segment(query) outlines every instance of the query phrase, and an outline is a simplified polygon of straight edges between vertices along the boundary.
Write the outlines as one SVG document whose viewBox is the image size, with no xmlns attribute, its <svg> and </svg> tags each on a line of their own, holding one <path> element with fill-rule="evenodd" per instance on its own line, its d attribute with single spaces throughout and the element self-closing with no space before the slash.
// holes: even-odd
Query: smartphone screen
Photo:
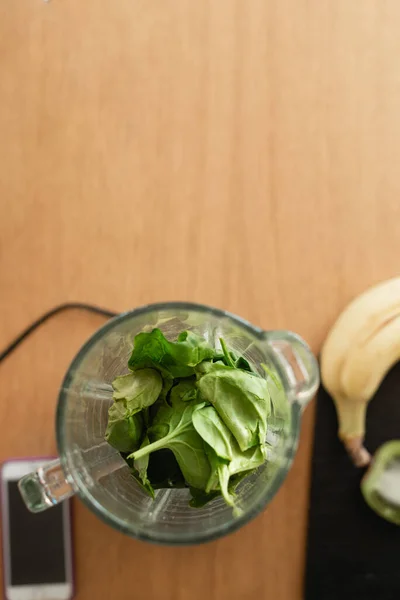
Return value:
<svg viewBox="0 0 400 600">
<path fill-rule="evenodd" d="M 50 508 L 44 512 L 33 514 L 26 507 L 18 488 L 18 479 L 4 477 L 4 472 L 12 472 L 14 465 L 10 461 L 3 471 L 2 489 L 3 551 L 6 598 L 10 600 L 52 599 L 69 600 L 72 596 L 72 568 L 69 511 L 68 502 Z"/>
<path fill-rule="evenodd" d="M 36 514 L 30 513 L 24 503 L 18 489 L 17 481 L 8 481 L 7 485 L 8 491 L 10 556 L 11 576 L 11 585 L 16 586 L 34 584 L 52 584 L 66 581 L 66 574 L 63 527 L 63 505 L 58 505 L 47 511 Z"/>
</svg>

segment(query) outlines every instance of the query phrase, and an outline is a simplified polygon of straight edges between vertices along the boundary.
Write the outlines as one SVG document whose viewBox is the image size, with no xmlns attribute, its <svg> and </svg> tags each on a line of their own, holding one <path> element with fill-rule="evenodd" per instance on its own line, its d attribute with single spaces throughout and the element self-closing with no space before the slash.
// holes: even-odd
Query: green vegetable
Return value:
<svg viewBox="0 0 400 600">
<path fill-rule="evenodd" d="M 108 443 L 120 452 L 130 452 L 139 447 L 143 429 L 143 419 L 141 414 L 137 414 L 131 415 L 127 409 L 125 403 L 121 402 L 116 402 L 109 408 L 108 415 L 108 423 L 105 435 L 105 438 Z"/>
<path fill-rule="evenodd" d="M 223 351 L 222 355 L 218 355 L 214 357 L 214 361 L 222 361 L 226 365 L 237 369 L 241 369 L 247 371 L 252 372 L 252 369 L 248 361 L 242 356 L 236 357 L 234 353 L 229 351 L 226 344 L 225 340 L 222 338 L 220 338 L 221 347 Z"/>
<path fill-rule="evenodd" d="M 201 336 L 188 331 L 181 332 L 175 342 L 168 341 L 158 328 L 148 333 L 140 333 L 135 337 L 133 350 L 128 365 L 132 372 L 116 378 L 113 383 L 113 404 L 109 410 L 109 418 L 105 438 L 114 447 L 119 450 L 130 469 L 133 477 L 145 492 L 154 498 L 156 489 L 188 487 L 192 496 L 190 507 L 201 507 L 221 495 L 237 516 L 240 512 L 235 492 L 239 483 L 266 460 L 266 442 L 267 422 L 271 412 L 270 390 L 272 398 L 279 408 L 279 417 L 284 415 L 283 409 L 287 404 L 283 388 L 266 366 L 267 380 L 253 372 L 247 360 L 231 352 L 224 339 L 220 339 L 222 351 L 215 351 Z"/>
<path fill-rule="evenodd" d="M 218 485 L 226 503 L 234 508 L 235 514 L 240 514 L 240 508 L 236 505 L 234 490 L 239 481 L 231 485 L 231 477 L 240 473 L 254 470 L 265 462 L 264 451 L 261 444 L 244 452 L 242 452 L 230 431 L 225 425 L 214 408 L 210 406 L 201 408 L 193 413 L 193 423 L 197 431 L 206 443 L 206 451 L 211 467 L 211 473 L 205 489 L 206 494 L 210 494 Z"/>
<path fill-rule="evenodd" d="M 129 452 L 139 447 L 143 429 L 143 416 L 148 416 L 138 413 L 150 406 L 157 400 L 163 385 L 162 379 L 157 371 L 149 369 L 138 370 L 134 375 L 126 375 L 118 377 L 113 381 L 114 392 L 113 397 L 115 402 L 109 409 L 109 416 L 105 439 L 115 448 L 121 452 Z"/>
<path fill-rule="evenodd" d="M 143 483 L 137 470 L 133 467 L 131 467 L 130 470 L 132 476 L 143 491 L 145 493 L 153 499 L 155 498 L 154 488 L 150 482 Z"/>
<path fill-rule="evenodd" d="M 141 411 L 143 408 L 151 406 L 157 399 L 163 387 L 163 380 L 157 371 L 153 369 L 143 369 L 137 371 L 133 374 L 130 374 L 118 377 L 112 383 L 114 390 L 113 396 L 114 400 L 119 400 L 124 399 L 126 402 L 126 407 L 131 415 Z"/>
<path fill-rule="evenodd" d="M 245 471 L 249 470 L 253 470 L 257 468 L 262 465 L 265 461 L 266 450 L 263 446 L 259 446 L 250 449 L 245 452 L 240 452 L 235 443 L 234 446 L 234 455 L 232 460 L 230 464 L 230 475 L 238 474 Z"/>
<path fill-rule="evenodd" d="M 166 373 L 173 377 L 187 377 L 194 374 L 194 367 L 203 361 L 213 357 L 215 352 L 203 338 L 189 331 L 184 331 L 180 333 L 176 342 L 169 342 L 159 329 L 155 329 L 149 333 L 140 333 L 135 338 L 133 351 L 128 363 L 129 368 L 132 370 L 148 367 L 157 368 L 162 373 Z"/>
<path fill-rule="evenodd" d="M 181 379 L 178 384 L 173 387 L 170 394 L 169 402 L 172 407 L 178 406 L 181 403 L 201 401 L 202 400 L 198 400 L 199 396 L 198 389 L 196 385 L 196 380 L 194 376 L 193 378 Z"/>
<path fill-rule="evenodd" d="M 249 474 L 265 462 L 264 450 L 259 446 L 250 449 L 243 453 L 231 435 L 230 445 L 232 456 L 231 460 L 227 460 L 219 455 L 213 446 L 206 445 L 206 450 L 211 466 L 211 475 L 205 491 L 209 493 L 212 489 L 216 487 L 216 481 L 218 480 L 222 495 L 225 501 L 228 505 L 232 506 L 236 515 L 241 515 L 241 509 L 236 505 L 234 490 L 242 478 L 237 476 L 243 473 Z M 236 475 L 236 479 L 231 478 Z"/>
<path fill-rule="evenodd" d="M 224 361 L 219 360 L 217 361 L 204 361 L 196 366 L 195 370 L 197 378 L 197 381 L 204 375 L 208 373 L 213 372 L 220 370 L 226 370 L 227 368 L 232 369 L 226 365 Z"/>
<path fill-rule="evenodd" d="M 164 448 L 170 449 L 174 454 L 185 480 L 189 485 L 204 490 L 210 475 L 210 466 L 206 455 L 203 441 L 193 426 L 192 417 L 194 411 L 198 410 L 205 404 L 182 403 L 176 407 L 162 406 L 157 413 L 149 433 L 155 441 L 133 453 L 129 457 L 136 461 L 143 456 Z"/>
<path fill-rule="evenodd" d="M 217 468 L 219 483 L 222 495 L 227 505 L 232 507 L 235 516 L 240 516 L 242 513 L 242 511 L 236 502 L 236 496 L 229 487 L 229 478 L 230 480 L 229 466 L 223 463 L 218 464 L 218 462 L 218 458 L 216 462 L 218 465 Z"/>
<path fill-rule="evenodd" d="M 224 366 L 214 363 L 208 369 L 207 373 L 198 380 L 197 384 L 203 398 L 214 406 L 220 416 L 237 441 L 242 451 L 246 450 L 258 444 L 264 444 L 267 426 L 267 419 L 271 411 L 271 405 L 267 382 L 258 376 L 248 372 Z"/>
<path fill-rule="evenodd" d="M 223 352 L 224 361 L 227 366 L 231 367 L 235 367 L 235 360 L 233 356 L 229 353 L 227 346 L 223 338 L 220 338 L 220 341 Z"/>
<path fill-rule="evenodd" d="M 246 371 L 253 372 L 249 363 L 245 358 L 241 357 L 240 357 L 236 360 L 235 365 L 235 367 L 239 369 L 246 370 Z"/>
<path fill-rule="evenodd" d="M 136 470 L 142 484 L 148 491 L 153 498 L 154 496 L 154 491 L 152 486 L 148 478 L 147 471 L 149 463 L 149 454 L 138 459 L 134 463 L 134 467 Z M 143 448 L 150 444 L 148 436 L 147 435 L 139 448 Z"/>
<path fill-rule="evenodd" d="M 219 416 L 216 410 L 211 406 L 200 409 L 194 412 L 192 418 L 195 429 L 203 439 L 206 442 L 213 448 L 217 455 L 219 457 L 228 461 L 232 460 L 233 454 L 231 445 L 232 441 L 232 435 Z"/>
<path fill-rule="evenodd" d="M 382 445 L 376 452 L 373 460 L 368 470 L 361 481 L 361 491 L 367 504 L 381 517 L 400 526 L 400 440 L 391 440 Z"/>
</svg>

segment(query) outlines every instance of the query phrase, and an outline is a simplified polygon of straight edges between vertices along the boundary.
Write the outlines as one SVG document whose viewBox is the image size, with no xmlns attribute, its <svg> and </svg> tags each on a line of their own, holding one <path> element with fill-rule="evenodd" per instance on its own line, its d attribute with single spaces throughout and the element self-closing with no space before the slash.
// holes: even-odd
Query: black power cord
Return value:
<svg viewBox="0 0 400 600">
<path fill-rule="evenodd" d="M 105 317 L 111 318 L 117 316 L 119 313 L 93 305 L 84 303 L 66 303 L 56 306 L 45 313 L 31 324 L 14 339 L 0 354 L 0 363 L 5 359 L 33 332 L 50 318 L 55 315 L 66 310 L 75 309 L 88 311 Z"/>
</svg>

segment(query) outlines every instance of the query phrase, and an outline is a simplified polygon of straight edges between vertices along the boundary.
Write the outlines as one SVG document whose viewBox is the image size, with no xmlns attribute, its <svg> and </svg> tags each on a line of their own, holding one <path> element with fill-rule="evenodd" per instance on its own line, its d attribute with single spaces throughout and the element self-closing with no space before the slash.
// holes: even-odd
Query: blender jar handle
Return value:
<svg viewBox="0 0 400 600">
<path fill-rule="evenodd" d="M 74 490 L 68 480 L 63 470 L 59 458 L 42 466 L 35 471 L 25 476 L 19 481 L 18 486 L 23 499 L 27 507 L 31 512 L 36 513 L 41 512 L 61 502 L 74 494 Z"/>
<path fill-rule="evenodd" d="M 320 384 L 319 369 L 317 359 L 311 351 L 309 347 L 301 337 L 294 333 L 289 331 L 273 331 L 264 333 L 264 337 L 272 351 L 274 361 L 278 370 L 286 380 L 289 389 L 292 393 L 295 401 L 299 403 L 303 410 L 305 407 L 315 394 Z"/>
</svg>

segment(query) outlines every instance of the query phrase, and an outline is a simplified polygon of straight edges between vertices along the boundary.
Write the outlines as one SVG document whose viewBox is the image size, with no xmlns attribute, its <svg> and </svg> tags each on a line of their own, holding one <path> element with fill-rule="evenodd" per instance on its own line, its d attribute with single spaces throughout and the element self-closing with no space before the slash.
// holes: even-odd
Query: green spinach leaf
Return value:
<svg viewBox="0 0 400 600">
<path fill-rule="evenodd" d="M 134 466 L 134 461 L 128 458 L 128 453 L 121 452 L 120 454 L 128 466 L 131 474 L 142 490 L 148 495 L 154 499 L 154 490 L 151 484 L 145 486 L 143 484 L 138 471 Z"/>
<path fill-rule="evenodd" d="M 143 429 L 143 416 L 147 419 L 147 409 L 157 400 L 162 388 L 162 379 L 157 371 L 150 369 L 144 369 L 128 375 L 118 377 L 113 381 L 114 395 L 114 404 L 109 408 L 108 421 L 105 438 L 110 444 L 121 452 L 130 452 L 139 447 Z M 146 409 L 143 413 L 139 414 L 143 409 Z"/>
<path fill-rule="evenodd" d="M 120 452 L 131 452 L 139 447 L 143 429 L 143 419 L 141 414 L 137 414 L 131 415 L 123 401 L 119 401 L 110 406 L 108 413 L 108 423 L 105 435 L 106 441 Z"/>
<path fill-rule="evenodd" d="M 265 462 L 265 458 L 263 450 L 260 446 L 250 449 L 245 452 L 241 451 L 238 445 L 232 437 L 232 452 L 233 456 L 231 462 L 221 459 L 212 447 L 206 445 L 206 451 L 211 467 L 212 473 L 205 491 L 209 493 L 216 488 L 217 481 L 222 495 L 226 503 L 233 508 L 235 515 L 239 516 L 242 512 L 236 501 L 235 489 L 241 480 Z"/>
<path fill-rule="evenodd" d="M 197 382 L 204 375 L 209 373 L 213 373 L 220 370 L 232 369 L 225 364 L 224 360 L 219 360 L 217 361 L 204 361 L 195 367 L 195 374 L 196 372 Z"/>
<path fill-rule="evenodd" d="M 208 406 L 194 412 L 192 418 L 194 427 L 204 441 L 208 443 L 213 448 L 217 455 L 219 457 L 228 461 L 232 460 L 233 456 L 232 445 L 233 438 L 231 433 L 217 413 L 214 407 Z"/>
<path fill-rule="evenodd" d="M 144 408 L 151 406 L 157 399 L 163 387 L 163 381 L 160 375 L 156 370 L 147 368 L 135 371 L 134 373 L 118 377 L 111 383 L 114 389 L 113 397 L 115 401 L 125 400 L 125 404 L 128 411 L 132 415 L 140 411 Z"/>
<path fill-rule="evenodd" d="M 150 491 L 150 493 L 154 498 L 154 492 L 150 482 L 148 476 L 147 472 L 149 463 L 149 455 L 145 455 L 134 462 L 134 467 L 137 471 L 143 486 Z M 140 447 L 140 448 L 144 448 L 150 443 L 147 435 L 146 435 Z"/>
<path fill-rule="evenodd" d="M 233 457 L 229 465 L 229 472 L 231 476 L 237 474 L 247 471 L 256 469 L 265 462 L 266 454 L 266 449 L 261 445 L 251 448 L 244 452 L 242 452 L 235 441 L 232 445 L 233 453 Z"/>
<path fill-rule="evenodd" d="M 210 466 L 205 451 L 204 442 L 195 429 L 192 422 L 193 412 L 200 409 L 204 404 L 182 403 L 176 407 L 162 406 L 157 413 L 149 433 L 155 441 L 131 454 L 129 458 L 136 460 L 148 454 L 167 447 L 173 452 L 187 484 L 200 489 L 205 488 L 210 475 Z"/>
<path fill-rule="evenodd" d="M 132 370 L 148 367 L 157 368 L 162 374 L 166 373 L 173 377 L 187 377 L 194 374 L 194 367 L 204 360 L 211 359 L 215 353 L 214 349 L 200 336 L 189 331 L 184 331 L 179 334 L 176 342 L 172 342 L 168 341 L 159 329 L 155 329 L 148 333 L 142 332 L 135 336 L 133 351 L 128 363 L 129 368 Z"/>
<path fill-rule="evenodd" d="M 142 489 L 145 493 L 153 499 L 155 498 L 154 488 L 150 482 L 149 480 L 145 480 L 145 482 L 143 482 L 140 476 L 140 474 L 133 466 L 130 470 L 132 476 Z"/>
<path fill-rule="evenodd" d="M 211 466 L 211 474 L 205 492 L 209 494 L 218 486 L 219 489 L 226 503 L 234 509 L 235 514 L 239 514 L 239 510 L 235 502 L 235 495 L 229 487 L 230 472 L 229 469 L 229 463 L 218 456 L 212 447 L 207 445 L 206 448 L 207 455 Z"/>
<path fill-rule="evenodd" d="M 161 404 L 164 403 L 168 403 L 168 398 L 174 382 L 174 378 L 170 375 L 166 373 L 163 373 L 163 384 L 161 392 L 159 398 Z"/>
<path fill-rule="evenodd" d="M 172 407 L 178 406 L 180 403 L 195 402 L 199 401 L 199 393 L 198 389 L 196 385 L 196 381 L 195 377 L 189 378 L 181 379 L 177 385 L 172 388 L 170 393 L 169 402 Z"/>
<path fill-rule="evenodd" d="M 267 426 L 267 420 L 271 411 L 270 397 L 267 382 L 257 375 L 245 371 L 224 366 L 214 363 L 210 363 L 205 374 L 198 379 L 197 384 L 202 397 L 213 405 L 225 424 L 234 436 L 242 451 L 246 450 L 259 444 L 264 444 Z"/>
<path fill-rule="evenodd" d="M 235 368 L 244 370 L 249 372 L 253 372 L 253 371 L 249 363 L 244 357 L 240 356 L 240 357 L 236 359 L 235 364 Z"/>
<path fill-rule="evenodd" d="M 225 342 L 223 338 L 220 338 L 220 341 L 223 352 L 224 359 L 225 365 L 231 367 L 235 367 L 235 360 L 234 358 L 229 351 Z"/>
<path fill-rule="evenodd" d="M 278 389 L 272 374 L 268 371 L 266 381 L 253 372 L 247 360 L 231 352 L 221 337 L 220 341 L 222 350 L 217 352 L 200 336 L 188 331 L 181 332 L 175 342 L 169 342 L 158 328 L 148 333 L 141 333 L 136 336 L 133 350 L 128 365 L 132 373 L 114 379 L 114 404 L 110 407 L 106 438 L 109 443 L 119 450 L 129 466 L 132 475 L 145 492 L 154 498 L 154 489 L 164 488 L 190 487 L 192 498 L 189 505 L 199 507 L 222 495 L 226 503 L 232 507 L 235 514 L 240 514 L 235 490 L 240 481 L 265 462 L 267 421 L 271 411 L 271 401 L 268 390 L 280 400 L 283 390 Z"/>
<path fill-rule="evenodd" d="M 223 338 L 220 338 L 221 347 L 223 351 L 223 355 L 217 355 L 213 358 L 215 363 L 217 359 L 222 360 L 225 365 L 233 368 L 240 369 L 251 372 L 253 371 L 248 361 L 242 356 L 236 357 L 234 353 L 228 350 L 227 344 Z"/>
</svg>

